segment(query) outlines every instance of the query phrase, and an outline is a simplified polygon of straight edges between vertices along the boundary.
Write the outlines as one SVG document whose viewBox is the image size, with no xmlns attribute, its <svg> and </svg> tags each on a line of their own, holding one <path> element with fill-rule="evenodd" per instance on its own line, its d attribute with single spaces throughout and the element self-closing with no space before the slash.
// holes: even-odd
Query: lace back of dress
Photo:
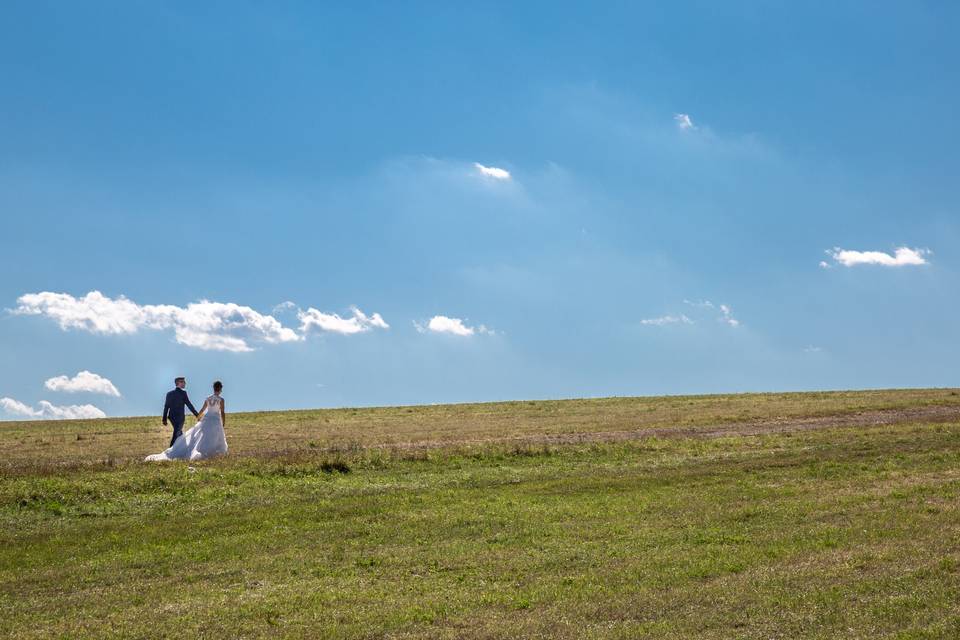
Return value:
<svg viewBox="0 0 960 640">
<path fill-rule="evenodd" d="M 215 394 L 207 397 L 207 404 L 209 408 L 215 409 L 219 409 L 221 398 Z"/>
</svg>

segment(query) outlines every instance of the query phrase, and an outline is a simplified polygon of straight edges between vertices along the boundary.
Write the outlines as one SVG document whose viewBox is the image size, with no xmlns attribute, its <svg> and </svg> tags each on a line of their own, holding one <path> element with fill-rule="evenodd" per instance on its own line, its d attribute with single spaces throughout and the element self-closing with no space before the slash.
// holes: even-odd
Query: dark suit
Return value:
<svg viewBox="0 0 960 640">
<path fill-rule="evenodd" d="M 163 424 L 166 426 L 168 418 L 173 426 L 173 433 L 170 446 L 182 435 L 182 430 L 185 418 L 185 407 L 188 407 L 195 417 L 199 415 L 197 411 L 191 403 L 185 390 L 178 387 L 167 393 L 163 414 Z"/>
</svg>

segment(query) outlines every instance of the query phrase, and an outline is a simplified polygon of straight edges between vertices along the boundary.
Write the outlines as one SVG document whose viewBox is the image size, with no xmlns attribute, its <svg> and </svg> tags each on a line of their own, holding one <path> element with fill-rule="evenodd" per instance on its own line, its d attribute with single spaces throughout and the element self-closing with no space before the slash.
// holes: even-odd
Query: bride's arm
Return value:
<svg viewBox="0 0 960 640">
<path fill-rule="evenodd" d="M 221 423 L 224 427 L 225 425 L 225 414 L 224 401 L 221 397 L 220 402 Z"/>
<path fill-rule="evenodd" d="M 206 412 L 208 407 L 208 403 L 205 399 L 204 403 L 196 417 L 196 419 L 198 422 L 202 419 Z"/>
</svg>

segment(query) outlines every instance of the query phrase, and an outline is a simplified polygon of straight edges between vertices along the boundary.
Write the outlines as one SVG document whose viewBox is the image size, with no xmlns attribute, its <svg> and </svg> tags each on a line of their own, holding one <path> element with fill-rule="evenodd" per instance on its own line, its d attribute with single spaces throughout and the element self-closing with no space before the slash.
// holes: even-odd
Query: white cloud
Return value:
<svg viewBox="0 0 960 640">
<path fill-rule="evenodd" d="M 105 418 L 106 414 L 98 408 L 90 404 L 80 405 L 56 406 L 47 401 L 39 401 L 39 409 L 35 409 L 23 403 L 8 397 L 0 398 L 0 407 L 8 414 L 20 417 L 34 419 L 68 420 L 77 419 L 88 419 Z"/>
<path fill-rule="evenodd" d="M 722 314 L 719 320 L 733 327 L 737 327 L 740 325 L 740 321 L 736 319 L 733 315 L 732 310 L 728 305 L 722 304 L 720 306 L 721 314 Z"/>
<path fill-rule="evenodd" d="M 337 314 L 328 314 L 313 308 L 298 312 L 298 317 L 301 323 L 300 331 L 304 333 L 314 329 L 347 335 L 369 331 L 375 328 L 388 329 L 389 326 L 378 313 L 368 316 L 356 307 L 351 307 L 354 316 L 347 318 L 343 318 Z"/>
<path fill-rule="evenodd" d="M 473 165 L 482 175 L 499 180 L 511 180 L 511 174 L 505 169 L 494 167 L 488 167 L 476 162 Z"/>
<path fill-rule="evenodd" d="M 681 314 L 677 316 L 671 315 L 667 315 L 655 318 L 642 319 L 640 322 L 644 325 L 663 326 L 674 324 L 694 324 L 694 321 L 685 315 Z"/>
<path fill-rule="evenodd" d="M 698 310 L 694 317 L 700 318 L 715 309 L 719 309 L 720 313 L 716 320 L 732 327 L 739 327 L 742 323 L 734 317 L 732 309 L 729 305 L 723 304 L 716 305 L 709 300 L 698 300 L 694 301 L 684 298 L 683 303 Z M 678 324 L 695 324 L 695 320 L 684 314 L 669 314 L 659 317 L 642 319 L 640 324 L 654 326 L 664 326 Z"/>
<path fill-rule="evenodd" d="M 57 321 L 62 330 L 75 329 L 108 335 L 134 334 L 142 329 L 161 330 L 173 330 L 176 341 L 181 344 L 205 350 L 244 352 L 253 350 L 249 342 L 261 342 L 271 344 L 301 340 L 295 331 L 285 327 L 272 316 L 262 314 L 247 306 L 203 300 L 184 307 L 172 305 L 140 305 L 122 296 L 112 299 L 97 291 L 93 291 L 80 298 L 64 293 L 41 292 L 21 295 L 14 313 L 25 315 L 42 315 Z"/>
<path fill-rule="evenodd" d="M 825 269 L 830 269 L 832 268 L 830 264 L 825 261 L 820 261 L 819 263 L 819 267 Z"/>
<path fill-rule="evenodd" d="M 8 397 L 0 398 L 0 406 L 9 414 L 26 417 L 35 417 L 37 412 L 32 408 L 25 404 Z"/>
<path fill-rule="evenodd" d="M 811 345 L 808 346 L 804 348 L 804 353 L 819 353 L 823 351 L 822 347 Z"/>
<path fill-rule="evenodd" d="M 906 247 L 900 247 L 895 249 L 894 255 L 879 251 L 858 251 L 836 248 L 827 252 L 838 264 L 848 267 L 859 265 L 877 265 L 893 267 L 921 265 L 929 264 L 925 257 L 931 253 L 928 249 L 913 249 Z M 821 262 L 821 267 L 826 263 Z"/>
<path fill-rule="evenodd" d="M 678 113 L 674 115 L 674 120 L 677 124 L 678 127 L 682 130 L 694 130 L 697 128 L 692 121 L 689 115 L 684 113 Z"/>
<path fill-rule="evenodd" d="M 429 332 L 438 333 L 447 333 L 459 336 L 471 336 L 477 334 L 495 335 L 495 331 L 488 328 L 484 325 L 480 325 L 477 327 L 471 327 L 464 324 L 463 320 L 457 318 L 453 318 L 441 315 L 438 315 L 431 318 L 425 326 L 414 321 L 414 325 L 419 333 L 425 333 Z"/>
<path fill-rule="evenodd" d="M 294 302 L 290 301 L 285 301 L 273 307 L 272 314 L 278 314 L 286 311 L 290 311 L 297 308 L 297 306 Z"/>
<path fill-rule="evenodd" d="M 120 393 L 114 384 L 108 379 L 97 374 L 84 370 L 72 378 L 63 375 L 46 380 L 45 385 L 48 390 L 72 393 L 81 392 L 96 393 L 120 398 Z"/>
<path fill-rule="evenodd" d="M 735 328 L 741 325 L 740 321 L 733 316 L 732 308 L 728 305 L 724 304 L 715 305 L 711 300 L 701 300 L 693 301 L 685 299 L 683 302 L 688 305 L 700 309 L 714 309 L 719 308 L 721 314 L 717 320 Z"/>
</svg>

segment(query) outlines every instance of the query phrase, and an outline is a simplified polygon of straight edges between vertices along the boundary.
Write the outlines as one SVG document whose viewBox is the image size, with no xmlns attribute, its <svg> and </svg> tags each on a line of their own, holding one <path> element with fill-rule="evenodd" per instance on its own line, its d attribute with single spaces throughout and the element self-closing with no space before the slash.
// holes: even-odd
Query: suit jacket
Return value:
<svg viewBox="0 0 960 640">
<path fill-rule="evenodd" d="M 172 421 L 182 423 L 184 416 L 184 406 L 188 407 L 194 416 L 198 416 L 198 412 L 191 403 L 185 390 L 178 387 L 167 393 L 163 414 L 163 421 L 166 422 L 168 418 Z"/>
</svg>

